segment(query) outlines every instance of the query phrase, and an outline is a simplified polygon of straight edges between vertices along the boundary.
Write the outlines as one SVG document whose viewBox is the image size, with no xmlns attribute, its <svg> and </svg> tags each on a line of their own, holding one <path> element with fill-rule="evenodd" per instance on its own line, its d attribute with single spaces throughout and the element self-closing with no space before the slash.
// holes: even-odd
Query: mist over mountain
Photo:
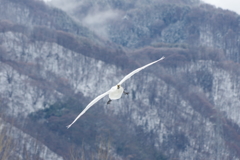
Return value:
<svg viewBox="0 0 240 160">
<path fill-rule="evenodd" d="M 168 26 L 171 22 L 171 21 L 175 22 L 182 19 L 185 14 L 187 13 L 191 6 L 195 6 L 201 3 L 197 0 L 189 1 L 190 0 L 177 1 L 174 0 L 170 1 L 165 0 L 159 1 L 152 0 L 150 4 L 148 0 L 128 1 L 113 1 L 115 0 L 105 1 L 101 0 L 97 1 L 81 1 L 73 0 L 69 3 L 65 1 L 61 0 L 54 0 L 49 3 L 64 10 L 77 19 L 83 24 L 88 27 L 99 35 L 109 39 L 114 42 L 123 46 L 132 48 L 133 47 L 139 47 L 145 44 L 155 40 L 160 33 L 162 29 Z M 168 12 L 172 9 L 171 13 Z"/>
<path fill-rule="evenodd" d="M 233 12 L 213 7 L 198 0 L 100 0 L 54 0 L 47 2 L 36 0 L 0 0 L 0 98 L 1 105 L 0 124 L 0 159 L 23 160 L 47 160 L 51 159 L 62 160 L 90 159 L 95 160 L 192 160 L 203 159 L 240 160 L 240 120 L 239 116 L 240 78 L 239 58 L 240 48 L 239 15 Z M 93 99 L 106 91 L 121 80 L 125 75 L 137 68 L 162 57 L 166 56 L 164 60 L 135 75 L 122 85 L 130 94 L 107 105 L 108 97 L 103 98 L 95 105 L 69 129 L 65 128 L 85 107 Z"/>
</svg>

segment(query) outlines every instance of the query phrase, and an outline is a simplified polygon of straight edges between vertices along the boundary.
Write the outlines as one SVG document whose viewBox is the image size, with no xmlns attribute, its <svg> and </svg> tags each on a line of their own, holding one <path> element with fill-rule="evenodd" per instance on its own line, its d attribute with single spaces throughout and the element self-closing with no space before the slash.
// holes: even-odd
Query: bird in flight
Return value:
<svg viewBox="0 0 240 160">
<path fill-rule="evenodd" d="M 113 100 L 120 99 L 123 93 L 126 94 L 128 94 L 128 92 L 125 92 L 123 87 L 121 86 L 123 82 L 124 82 L 132 76 L 138 72 L 153 64 L 158 62 L 164 59 L 166 57 L 163 57 L 159 59 L 146 65 L 135 70 L 131 72 L 122 79 L 117 85 L 112 87 L 111 89 L 104 93 L 100 95 L 90 102 L 86 107 L 75 119 L 71 124 L 66 127 L 69 128 L 85 113 L 91 106 L 92 106 L 101 99 L 107 95 L 109 95 L 109 101 L 106 103 L 108 104 Z"/>
</svg>

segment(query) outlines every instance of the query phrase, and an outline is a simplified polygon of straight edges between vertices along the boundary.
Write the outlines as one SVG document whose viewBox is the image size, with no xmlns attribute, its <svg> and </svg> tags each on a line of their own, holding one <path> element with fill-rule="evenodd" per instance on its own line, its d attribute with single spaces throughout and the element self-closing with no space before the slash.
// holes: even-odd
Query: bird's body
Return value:
<svg viewBox="0 0 240 160">
<path fill-rule="evenodd" d="M 89 103 L 86 107 L 75 119 L 71 124 L 66 127 L 69 128 L 85 113 L 92 105 L 93 105 L 105 96 L 108 95 L 109 97 L 108 105 L 111 101 L 111 100 L 115 100 L 120 99 L 123 93 L 128 94 L 127 92 L 124 92 L 124 88 L 120 85 L 132 76 L 138 72 L 153 64 L 158 62 L 159 61 L 164 59 L 165 57 L 160 58 L 160 59 L 150 63 L 131 72 L 122 79 L 117 85 L 112 87 L 111 89 L 95 98 L 94 100 Z"/>
<path fill-rule="evenodd" d="M 119 85 L 120 86 L 116 85 L 118 86 L 114 86 L 110 89 L 109 96 L 110 101 L 111 100 L 115 100 L 120 99 L 124 91 L 124 88 L 123 87 Z"/>
</svg>

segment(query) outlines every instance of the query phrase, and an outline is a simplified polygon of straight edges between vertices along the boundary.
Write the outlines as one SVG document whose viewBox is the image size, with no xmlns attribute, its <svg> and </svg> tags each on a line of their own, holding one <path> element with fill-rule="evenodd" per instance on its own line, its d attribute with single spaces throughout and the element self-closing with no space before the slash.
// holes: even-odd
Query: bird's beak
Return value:
<svg viewBox="0 0 240 160">
<path fill-rule="evenodd" d="M 120 85 L 117 85 L 117 89 L 121 88 L 120 87 Z"/>
</svg>

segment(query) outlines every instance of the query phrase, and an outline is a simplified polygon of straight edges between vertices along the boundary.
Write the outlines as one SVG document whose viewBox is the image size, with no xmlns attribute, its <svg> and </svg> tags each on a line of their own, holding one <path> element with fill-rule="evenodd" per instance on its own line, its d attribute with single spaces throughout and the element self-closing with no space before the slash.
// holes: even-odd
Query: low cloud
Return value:
<svg viewBox="0 0 240 160">
<path fill-rule="evenodd" d="M 109 9 L 110 10 L 102 11 L 94 11 L 88 14 L 83 20 L 83 24 L 84 24 L 90 28 L 94 31 L 99 35 L 104 37 L 108 37 L 107 30 L 108 22 L 110 21 L 118 18 L 120 14 L 117 10 L 113 10 Z"/>
<path fill-rule="evenodd" d="M 116 11 L 112 10 L 106 10 L 108 11 L 97 12 L 91 13 L 86 16 L 83 21 L 85 23 L 89 25 L 92 25 L 103 24 L 110 20 L 115 19 L 117 16 L 118 18 L 118 13 Z"/>
<path fill-rule="evenodd" d="M 110 21 L 117 19 L 121 14 L 122 13 L 118 10 L 113 9 L 109 6 L 104 6 L 104 9 L 100 6 L 96 4 L 95 4 L 87 9 L 86 8 L 85 13 L 79 15 L 75 15 L 75 13 L 73 12 L 82 7 L 85 8 L 85 5 L 88 4 L 87 1 L 71 0 L 51 0 L 48 3 L 67 12 L 71 14 L 73 13 L 74 16 L 77 16 L 78 20 L 80 20 L 81 23 L 89 28 L 97 34 L 102 37 L 108 38 L 108 34 L 107 27 Z"/>
<path fill-rule="evenodd" d="M 78 6 L 79 6 L 84 2 L 82 1 L 66 0 L 43 0 L 45 1 L 52 5 L 65 11 L 69 11 L 73 10 Z"/>
</svg>

